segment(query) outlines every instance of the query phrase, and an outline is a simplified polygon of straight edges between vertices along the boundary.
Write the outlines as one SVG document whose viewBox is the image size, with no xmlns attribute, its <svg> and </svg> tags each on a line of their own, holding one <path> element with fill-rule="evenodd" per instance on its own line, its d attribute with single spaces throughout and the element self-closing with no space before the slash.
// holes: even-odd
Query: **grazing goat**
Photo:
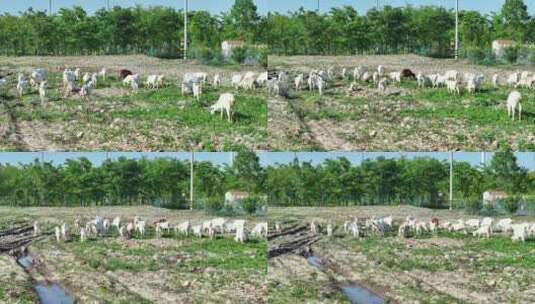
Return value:
<svg viewBox="0 0 535 304">
<path fill-rule="evenodd" d="M 202 225 L 194 225 L 196 226 L 192 226 L 192 230 L 193 234 L 194 235 L 198 237 L 202 237 Z"/>
<path fill-rule="evenodd" d="M 492 78 L 492 83 L 493 87 L 497 88 L 497 86 L 498 88 L 500 84 L 499 83 L 499 76 L 498 74 L 494 74 Z"/>
<path fill-rule="evenodd" d="M 212 84 L 214 88 L 217 88 L 221 86 L 221 81 L 220 74 L 215 74 L 213 78 L 213 82 Z"/>
<path fill-rule="evenodd" d="M 259 86 L 263 86 L 267 83 L 268 79 L 268 72 L 266 71 L 267 72 L 260 73 L 256 80 L 257 85 Z"/>
<path fill-rule="evenodd" d="M 117 230 L 119 230 L 121 222 L 121 218 L 120 216 L 116 216 L 113 220 L 111 225 L 117 228 Z"/>
<path fill-rule="evenodd" d="M 56 226 L 55 229 L 55 233 L 56 241 L 59 243 L 61 240 L 61 230 L 59 226 Z"/>
<path fill-rule="evenodd" d="M 507 85 L 509 85 L 511 87 L 515 87 L 517 86 L 519 81 L 520 81 L 520 73 L 516 72 L 509 75 L 507 81 Z"/>
<path fill-rule="evenodd" d="M 245 221 L 243 220 L 238 220 L 240 221 L 236 221 L 235 226 L 236 224 L 236 234 L 234 240 L 237 242 L 243 243 L 247 241 L 247 232 L 245 228 Z"/>
<path fill-rule="evenodd" d="M 428 76 L 424 75 L 420 72 L 416 75 L 417 83 L 418 88 L 424 88 L 428 87 L 432 85 L 431 79 Z"/>
<path fill-rule="evenodd" d="M 81 228 L 80 231 L 80 242 L 85 242 L 87 237 L 86 235 L 86 231 L 85 228 Z"/>
<path fill-rule="evenodd" d="M 383 65 L 379 65 L 377 68 L 377 70 L 379 77 L 383 77 L 385 74 L 385 69 Z"/>
<path fill-rule="evenodd" d="M 76 68 L 74 72 L 75 78 L 75 80 L 79 80 L 81 77 L 81 70 L 80 68 Z"/>
<path fill-rule="evenodd" d="M 275 232 L 277 233 L 281 233 L 282 231 L 282 223 L 280 222 L 275 222 Z"/>
<path fill-rule="evenodd" d="M 317 235 L 319 231 L 318 222 L 317 224 L 315 220 L 311 221 L 310 226 L 310 230 L 313 235 Z"/>
<path fill-rule="evenodd" d="M 180 224 L 175 227 L 175 233 L 179 233 L 188 236 L 189 233 L 191 229 L 191 225 L 190 221 L 186 221 L 186 222 Z"/>
<path fill-rule="evenodd" d="M 41 68 L 33 70 L 30 77 L 30 82 L 31 84 L 37 86 L 35 87 L 39 87 L 40 84 L 48 79 L 48 74 L 46 70 Z"/>
<path fill-rule="evenodd" d="M 456 95 L 460 95 L 461 93 L 461 84 L 459 80 L 446 79 L 446 84 L 448 91 L 449 92 Z"/>
<path fill-rule="evenodd" d="M 253 236 L 260 237 L 267 237 L 268 231 L 268 226 L 267 222 L 263 222 L 261 223 L 257 223 L 253 229 L 251 233 Z"/>
<path fill-rule="evenodd" d="M 383 93 L 386 92 L 387 87 L 388 83 L 388 79 L 387 78 L 383 78 L 379 81 L 378 86 L 378 90 Z"/>
<path fill-rule="evenodd" d="M 401 73 L 399 72 L 393 72 L 389 73 L 389 78 L 394 81 L 398 83 L 401 83 Z"/>
<path fill-rule="evenodd" d="M 36 236 L 40 234 L 41 232 L 40 228 L 39 223 L 38 221 L 34 221 L 33 226 L 33 236 Z"/>
<path fill-rule="evenodd" d="M 523 223 L 521 224 L 515 224 L 511 225 L 511 226 L 513 233 L 512 237 L 512 241 L 520 241 L 524 242 L 528 238 L 528 234 L 529 224 Z"/>
<path fill-rule="evenodd" d="M 106 81 L 107 77 L 107 70 L 106 68 L 102 68 L 100 72 L 99 71 L 98 75 L 101 76 L 104 81 Z"/>
<path fill-rule="evenodd" d="M 494 231 L 499 232 L 507 232 L 505 233 L 512 231 L 512 227 L 511 227 L 513 220 L 509 218 L 505 218 L 507 219 L 502 219 L 497 222 L 494 228 Z"/>
<path fill-rule="evenodd" d="M 223 119 L 223 113 L 226 112 L 228 119 L 229 122 L 232 122 L 232 107 L 235 101 L 235 96 L 231 93 L 224 93 L 222 94 L 221 94 L 218 100 L 215 104 L 210 107 L 210 111 L 212 115 L 213 114 L 218 111 L 221 113 L 221 119 Z"/>
<path fill-rule="evenodd" d="M 43 81 L 39 86 L 39 94 L 41 103 L 44 103 L 46 99 L 47 87 L 47 81 Z"/>
<path fill-rule="evenodd" d="M 140 79 L 140 78 L 139 74 L 135 74 L 133 75 L 129 75 L 125 77 L 123 81 L 123 85 L 127 86 L 129 85 L 135 91 L 137 91 L 139 87 Z"/>
<path fill-rule="evenodd" d="M 327 229 L 327 236 L 331 237 L 333 233 L 333 226 L 330 222 L 327 226 L 326 231 Z"/>
<path fill-rule="evenodd" d="M 121 80 L 123 80 L 128 76 L 133 75 L 133 72 L 129 70 L 125 69 L 121 69 L 119 72 L 119 76 Z"/>
<path fill-rule="evenodd" d="M 145 221 L 143 221 L 139 220 L 135 225 L 135 230 L 142 236 L 144 236 L 145 232 Z"/>
<path fill-rule="evenodd" d="M 359 238 L 360 236 L 360 232 L 358 222 L 356 218 L 352 223 L 351 221 L 350 228 L 349 226 L 351 232 L 353 236 Z"/>
<path fill-rule="evenodd" d="M 302 84 L 304 80 L 304 76 L 303 74 L 299 74 L 295 79 L 294 82 L 295 86 L 295 90 L 298 91 L 302 90 L 301 89 Z"/>
<path fill-rule="evenodd" d="M 478 229 L 473 232 L 473 236 L 482 237 L 480 236 L 485 236 L 486 238 L 490 238 L 492 232 L 491 227 L 491 225 L 481 225 Z"/>
<path fill-rule="evenodd" d="M 61 238 L 65 241 L 67 241 L 69 238 L 69 232 L 68 227 L 66 223 L 63 223 L 61 227 Z"/>
<path fill-rule="evenodd" d="M 353 73 L 353 77 L 355 81 L 359 81 L 364 74 L 364 73 L 368 71 L 368 68 L 364 66 L 359 66 L 355 68 Z"/>
<path fill-rule="evenodd" d="M 149 75 L 147 78 L 146 83 L 146 87 L 152 89 L 159 89 L 160 83 L 160 78 L 161 78 L 163 82 L 163 75 Z"/>
<path fill-rule="evenodd" d="M 198 101 L 200 101 L 200 98 L 202 94 L 202 83 L 193 83 L 192 85 L 192 89 L 194 98 Z"/>
<path fill-rule="evenodd" d="M 92 81 L 90 81 L 86 84 L 85 84 L 81 87 L 80 94 L 80 95 L 84 101 L 89 101 L 93 85 Z"/>
<path fill-rule="evenodd" d="M 522 97 L 521 93 L 515 90 L 511 92 L 508 96 L 507 101 L 507 108 L 508 116 L 510 116 L 514 122 L 515 118 L 515 111 L 518 106 L 518 115 L 519 121 L 521 120 L 522 106 L 520 102 L 522 98 Z"/>
<path fill-rule="evenodd" d="M 82 83 L 85 84 L 87 84 L 90 80 L 91 82 L 92 77 L 90 73 L 86 72 L 83 77 L 82 79 Z"/>
<path fill-rule="evenodd" d="M 232 76 L 231 80 L 231 84 L 234 89 L 238 89 L 242 80 L 242 75 L 240 74 L 236 74 Z"/>
<path fill-rule="evenodd" d="M 22 97 L 24 93 L 25 90 L 28 89 L 29 85 L 29 82 L 27 81 L 22 73 L 21 72 L 18 76 L 17 90 L 19 97 Z"/>
</svg>

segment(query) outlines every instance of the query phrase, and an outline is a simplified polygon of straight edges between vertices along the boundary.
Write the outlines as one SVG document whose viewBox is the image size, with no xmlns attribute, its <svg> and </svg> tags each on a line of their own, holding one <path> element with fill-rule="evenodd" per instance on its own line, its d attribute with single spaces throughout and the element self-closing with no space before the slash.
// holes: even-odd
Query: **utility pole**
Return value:
<svg viewBox="0 0 535 304">
<path fill-rule="evenodd" d="M 379 10 L 379 0 L 376 0 L 376 9 Z"/>
<path fill-rule="evenodd" d="M 458 60 L 459 48 L 459 0 L 456 0 L 456 8 L 455 23 L 456 21 L 455 30 L 455 60 Z"/>
<path fill-rule="evenodd" d="M 106 7 L 109 12 L 110 9 L 110 1 L 108 0 L 106 0 Z"/>
<path fill-rule="evenodd" d="M 49 15 L 52 16 L 52 0 L 49 0 Z"/>
<path fill-rule="evenodd" d="M 194 181 L 193 183 L 194 175 L 194 166 L 195 158 L 193 148 L 191 152 L 190 165 L 190 210 L 193 210 L 193 206 L 194 194 L 193 196 L 194 188 Z"/>
<path fill-rule="evenodd" d="M 481 152 L 481 165 L 484 167 L 486 163 L 486 154 L 485 152 Z"/>
<path fill-rule="evenodd" d="M 317 0 L 317 11 L 319 14 L 320 6 L 320 0 Z"/>
<path fill-rule="evenodd" d="M 187 33 L 188 19 L 188 0 L 184 0 L 184 60 L 188 59 L 187 58 L 187 53 L 188 43 L 187 39 L 188 39 Z"/>
<path fill-rule="evenodd" d="M 452 210 L 453 198 L 453 152 L 450 152 L 449 162 L 450 164 L 450 170 L 449 174 L 450 179 L 449 184 L 449 210 Z"/>
</svg>

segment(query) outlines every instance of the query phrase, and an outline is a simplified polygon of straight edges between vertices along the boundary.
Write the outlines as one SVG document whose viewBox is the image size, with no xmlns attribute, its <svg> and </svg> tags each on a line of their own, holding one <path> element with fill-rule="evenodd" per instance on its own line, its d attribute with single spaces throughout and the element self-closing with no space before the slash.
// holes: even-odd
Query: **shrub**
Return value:
<svg viewBox="0 0 535 304">
<path fill-rule="evenodd" d="M 479 213 L 481 210 L 483 206 L 480 198 L 478 197 L 473 197 L 475 198 L 470 198 L 466 201 L 465 208 L 467 212 L 472 213 Z"/>
<path fill-rule="evenodd" d="M 193 57 L 198 60 L 203 64 L 207 64 L 211 62 L 215 57 L 214 51 L 211 49 L 207 47 L 199 47 L 193 51 Z"/>
<path fill-rule="evenodd" d="M 503 205 L 507 212 L 511 214 L 515 214 L 518 209 L 520 205 L 520 198 L 515 196 L 511 196 L 506 198 L 503 200 Z"/>
<path fill-rule="evenodd" d="M 531 48 L 529 54 L 530 52 L 529 57 L 529 62 L 533 65 L 535 65 L 535 48 Z"/>
<path fill-rule="evenodd" d="M 466 50 L 466 56 L 469 61 L 475 63 L 479 63 L 485 59 L 486 58 L 486 54 L 484 50 L 482 48 L 478 47 L 471 47 Z"/>
<path fill-rule="evenodd" d="M 212 213 L 216 213 L 222 210 L 224 206 L 224 202 L 223 199 L 216 197 L 211 197 L 205 200 L 205 207 L 206 211 Z"/>
<path fill-rule="evenodd" d="M 239 64 L 243 64 L 247 58 L 247 47 L 237 47 L 233 49 L 232 50 L 231 57 L 234 62 Z"/>
<path fill-rule="evenodd" d="M 241 200 L 240 204 L 242 209 L 244 213 L 251 215 L 256 214 L 261 212 L 265 204 L 264 199 L 263 197 L 255 195 L 251 196 L 249 196 L 249 197 L 242 200 Z"/>
<path fill-rule="evenodd" d="M 519 48 L 515 46 L 511 47 L 506 47 L 504 50 L 505 59 L 510 63 L 513 64 L 517 62 L 519 53 Z"/>
</svg>

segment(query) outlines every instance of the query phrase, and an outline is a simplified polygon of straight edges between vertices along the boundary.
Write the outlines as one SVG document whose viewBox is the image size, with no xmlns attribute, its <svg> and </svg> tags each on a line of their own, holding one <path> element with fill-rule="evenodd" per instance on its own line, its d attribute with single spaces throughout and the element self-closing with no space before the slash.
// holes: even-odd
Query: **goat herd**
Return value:
<svg viewBox="0 0 535 304">
<path fill-rule="evenodd" d="M 402 69 L 401 71 L 387 72 L 383 65 L 379 65 L 374 71 L 366 66 L 359 66 L 353 69 L 352 80 L 349 90 L 354 91 L 358 88 L 358 84 L 367 84 L 371 83 L 376 86 L 379 92 L 385 93 L 388 86 L 393 83 L 399 84 L 406 79 L 415 79 L 417 84 L 418 88 L 433 88 L 446 87 L 449 93 L 460 95 L 463 89 L 470 93 L 474 93 L 480 91 L 484 82 L 484 76 L 480 74 L 462 73 L 456 70 L 449 70 L 444 73 L 424 74 L 420 72 L 415 74 L 409 69 Z M 293 88 L 297 93 L 305 88 L 305 83 L 311 92 L 317 91 L 321 97 L 328 85 L 337 79 L 350 80 L 350 69 L 331 66 L 326 69 L 312 69 L 306 78 L 304 73 L 297 74 L 294 79 Z M 522 88 L 535 89 L 535 75 L 527 71 L 510 73 L 505 81 L 498 74 L 494 74 L 491 80 L 492 86 L 496 88 L 505 85 L 514 89 L 509 94 L 506 103 L 509 116 L 515 119 L 515 111 L 518 110 L 518 119 L 521 119 L 522 106 L 520 102 L 522 98 L 521 94 L 516 88 Z M 269 94 L 288 97 L 289 85 L 289 75 L 283 71 L 278 73 L 275 79 L 269 80 L 268 89 Z"/>
<path fill-rule="evenodd" d="M 488 217 L 481 219 L 470 219 L 466 220 L 460 219 L 454 222 L 445 221 L 441 223 L 438 218 L 434 218 L 430 221 L 423 221 L 419 220 L 409 215 L 398 227 L 397 236 L 404 238 L 418 236 L 435 233 L 442 231 L 462 233 L 466 234 L 471 233 L 476 237 L 484 237 L 489 238 L 494 234 L 501 233 L 499 234 L 511 235 L 512 241 L 520 241 L 524 242 L 530 239 L 535 239 L 535 223 L 513 223 L 513 219 L 507 218 L 498 220 Z M 343 233 L 352 235 L 357 238 L 368 235 L 373 236 L 383 236 L 394 231 L 393 219 L 392 216 L 378 218 L 378 217 L 369 218 L 362 221 L 356 217 L 343 223 Z M 310 232 L 313 234 L 320 234 L 321 227 L 318 220 L 314 220 L 310 222 Z M 336 228 L 334 222 L 327 222 L 325 231 L 328 236 L 332 236 Z M 281 223 L 277 222 L 274 227 L 277 231 L 281 230 Z"/>
<path fill-rule="evenodd" d="M 102 68 L 99 72 L 92 73 L 88 72 L 83 73 L 79 67 L 74 70 L 68 68 L 63 71 L 62 86 L 63 97 L 67 98 L 73 93 L 77 93 L 86 103 L 90 100 L 93 90 L 98 87 L 98 79 L 106 80 L 108 72 L 106 68 Z M 42 68 L 39 68 L 32 71 L 28 79 L 24 73 L 19 73 L 16 88 L 19 97 L 22 97 L 25 93 L 33 88 L 38 91 L 41 102 L 44 103 L 47 97 L 48 83 L 48 71 Z M 208 74 L 204 72 L 185 73 L 180 84 L 182 95 L 193 95 L 198 102 L 203 92 L 203 87 L 208 84 Z M 235 74 L 231 76 L 231 84 L 234 89 L 254 90 L 265 85 L 268 79 L 268 72 L 258 73 L 247 71 L 249 72 Z M 230 123 L 232 120 L 232 108 L 235 102 L 235 97 L 233 93 L 222 93 L 217 101 L 210 108 L 211 115 L 220 111 L 222 119 L 225 112 Z M 141 76 L 125 69 L 119 70 L 119 77 L 122 81 L 123 86 L 129 87 L 135 92 L 141 87 L 142 83 Z M 145 82 L 145 87 L 149 89 L 158 89 L 165 85 L 166 76 L 162 75 L 148 75 Z M 222 79 L 221 74 L 217 73 L 212 76 L 211 86 L 218 89 L 222 84 Z M 7 77 L 0 77 L 0 88 L 7 87 L 8 83 Z"/>
<path fill-rule="evenodd" d="M 177 235 L 189 236 L 191 234 L 200 238 L 207 236 L 212 239 L 218 235 L 222 235 L 235 234 L 234 241 L 243 243 L 247 241 L 250 236 L 258 238 L 267 238 L 268 230 L 268 226 L 267 222 L 256 223 L 252 229 L 247 228 L 247 221 L 242 219 L 234 220 L 230 220 L 223 218 L 214 218 L 197 224 L 187 221 L 173 225 L 167 219 L 161 219 L 153 223 L 150 227 L 153 228 L 157 237 L 161 237 L 164 233 L 169 234 L 173 232 Z M 132 221 L 124 222 L 120 215 L 111 220 L 107 218 L 97 216 L 93 219 L 88 221 L 84 224 L 81 217 L 74 218 L 74 230 L 71 231 L 69 225 L 65 222 L 54 228 L 55 236 L 57 242 L 68 241 L 74 236 L 80 240 L 80 242 L 84 242 L 89 238 L 95 238 L 110 235 L 115 231 L 122 239 L 131 239 L 133 236 L 142 237 L 146 236 L 147 231 L 149 224 L 139 216 L 135 216 Z M 36 236 L 42 234 L 40 222 L 36 221 L 33 224 L 33 234 Z"/>
</svg>

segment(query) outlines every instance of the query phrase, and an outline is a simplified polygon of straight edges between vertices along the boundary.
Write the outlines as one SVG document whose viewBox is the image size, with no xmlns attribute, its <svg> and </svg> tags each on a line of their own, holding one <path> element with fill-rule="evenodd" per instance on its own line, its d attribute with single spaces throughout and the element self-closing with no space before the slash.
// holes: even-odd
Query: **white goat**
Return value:
<svg viewBox="0 0 535 304">
<path fill-rule="evenodd" d="M 202 94 L 202 83 L 193 83 L 192 85 L 192 89 L 194 98 L 198 101 L 200 101 L 200 98 Z"/>
<path fill-rule="evenodd" d="M 303 74 L 299 74 L 294 80 L 295 88 L 296 91 L 300 91 L 302 86 L 302 84 L 304 80 L 304 76 Z"/>
<path fill-rule="evenodd" d="M 226 112 L 228 119 L 229 122 L 232 122 L 232 107 L 235 101 L 235 96 L 231 93 L 224 93 L 222 94 L 221 94 L 218 100 L 215 104 L 211 106 L 210 110 L 211 114 L 213 114 L 218 111 L 221 113 L 221 117 L 223 120 L 223 113 Z"/>
<path fill-rule="evenodd" d="M 39 94 L 41 103 L 44 103 L 46 99 L 47 87 L 47 81 L 44 81 L 40 83 L 39 88 Z"/>
<path fill-rule="evenodd" d="M 518 117 L 521 121 L 522 106 L 520 102 L 522 98 L 522 97 L 521 93 L 515 90 L 511 92 L 508 96 L 507 101 L 507 108 L 508 116 L 510 116 L 514 122 L 515 118 L 515 111 L 517 107 L 518 109 Z"/>
<path fill-rule="evenodd" d="M 213 78 L 213 84 L 212 82 L 213 87 L 217 88 L 221 86 L 221 81 L 220 74 L 215 74 Z"/>
</svg>

